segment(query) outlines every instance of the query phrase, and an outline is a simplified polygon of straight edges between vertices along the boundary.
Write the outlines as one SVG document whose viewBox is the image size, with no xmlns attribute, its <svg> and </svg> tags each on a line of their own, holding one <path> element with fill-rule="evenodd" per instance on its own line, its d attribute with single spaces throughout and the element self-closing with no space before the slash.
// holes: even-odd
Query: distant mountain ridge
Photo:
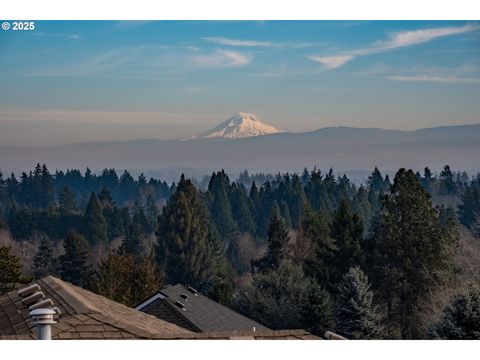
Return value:
<svg viewBox="0 0 480 360">
<path fill-rule="evenodd" d="M 301 171 L 304 167 L 326 169 L 332 167 L 338 171 L 361 171 L 370 170 L 377 166 L 385 171 L 395 171 L 401 167 L 412 168 L 421 172 L 426 165 L 434 171 L 439 171 L 446 163 L 455 169 L 477 172 L 480 168 L 480 124 L 470 125 L 448 126 L 407 131 L 369 128 L 330 127 L 302 133 L 280 132 L 257 136 L 230 138 L 221 136 L 186 140 L 169 140 L 143 139 L 127 141 L 92 142 L 45 148 L 11 147 L 0 148 L 0 169 L 5 173 L 30 169 L 38 162 L 47 164 L 50 169 L 80 168 L 84 170 L 87 166 L 96 172 L 108 166 L 123 169 L 160 172 L 167 171 L 175 176 L 181 173 L 201 175 L 223 168 L 232 173 L 246 169 L 258 172 Z"/>
</svg>

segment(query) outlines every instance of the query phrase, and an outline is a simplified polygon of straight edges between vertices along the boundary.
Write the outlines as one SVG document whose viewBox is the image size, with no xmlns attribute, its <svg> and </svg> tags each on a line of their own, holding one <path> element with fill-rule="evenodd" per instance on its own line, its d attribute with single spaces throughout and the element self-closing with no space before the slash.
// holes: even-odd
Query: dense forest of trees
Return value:
<svg viewBox="0 0 480 360">
<path fill-rule="evenodd" d="M 345 176 L 305 169 L 301 174 L 249 174 L 245 171 L 233 182 L 224 171 L 214 172 L 203 185 L 182 176 L 176 185 L 141 175 L 135 180 L 127 170 L 119 177 L 114 169 L 106 169 L 99 174 L 74 170 L 50 172 L 45 165 L 38 164 L 33 171 L 16 176 L 0 174 L 0 294 L 37 278 L 53 275 L 130 306 L 136 305 L 166 284 L 185 283 L 273 329 L 303 328 L 320 335 L 331 329 L 351 339 L 394 338 L 410 339 L 433 338 L 480 338 L 478 312 L 480 277 L 480 174 L 470 177 L 447 166 L 437 175 L 427 168 L 421 173 L 401 168 L 391 179 L 375 167 L 365 184 L 356 185 Z"/>
</svg>

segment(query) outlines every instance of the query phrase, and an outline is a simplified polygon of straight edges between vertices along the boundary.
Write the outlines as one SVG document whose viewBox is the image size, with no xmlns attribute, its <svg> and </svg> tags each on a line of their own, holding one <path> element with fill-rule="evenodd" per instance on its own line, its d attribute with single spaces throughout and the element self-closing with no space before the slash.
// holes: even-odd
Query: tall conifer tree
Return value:
<svg viewBox="0 0 480 360">
<path fill-rule="evenodd" d="M 275 269 L 279 267 L 282 260 L 286 259 L 286 248 L 289 241 L 289 237 L 288 230 L 280 214 L 279 206 L 275 203 L 273 208 L 273 212 L 268 229 L 267 236 L 268 249 L 265 256 L 254 264 L 261 272 L 268 270 Z"/>
<path fill-rule="evenodd" d="M 211 279 L 215 269 L 214 248 L 212 230 L 206 209 L 195 186 L 182 175 L 174 194 L 172 195 L 159 218 L 159 222 L 157 234 L 158 241 L 156 248 L 157 265 L 165 269 L 167 283 L 174 284 L 179 282 L 199 287 L 205 284 Z"/>
<path fill-rule="evenodd" d="M 341 277 L 348 271 L 350 267 L 363 265 L 363 254 L 362 250 L 363 234 L 363 225 L 361 219 L 357 214 L 353 214 L 347 200 L 343 199 L 338 210 L 334 214 L 331 229 L 331 236 L 335 241 L 336 246 L 335 257 L 335 267 L 336 271 L 333 275 L 332 281 L 336 284 L 340 281 Z"/>
<path fill-rule="evenodd" d="M 60 261 L 60 274 L 62 279 L 78 286 L 83 287 L 88 284 L 90 273 L 90 266 L 88 263 L 89 248 L 88 243 L 83 236 L 73 231 L 70 231 L 64 240 L 63 244 L 65 252 L 59 259 Z"/>
<path fill-rule="evenodd" d="M 373 303 L 373 293 L 370 289 L 370 285 L 367 277 L 359 267 L 352 267 L 343 277 L 338 287 L 338 293 L 336 307 L 336 331 L 343 336 L 349 339 L 374 339 L 378 337 L 379 333 L 379 323 L 378 310 Z"/>
<path fill-rule="evenodd" d="M 33 259 L 33 269 L 35 278 L 38 279 L 42 278 L 48 275 L 57 275 L 57 259 L 54 258 L 53 253 L 52 244 L 47 236 L 43 235 L 41 237 L 38 249 Z"/>
<path fill-rule="evenodd" d="M 420 312 L 418 304 L 442 278 L 444 274 L 449 268 L 447 262 L 451 255 L 451 248 L 455 245 L 457 232 L 442 227 L 436 212 L 432 205 L 428 192 L 423 188 L 412 170 L 400 169 L 396 175 L 391 189 L 391 193 L 383 199 L 382 213 L 375 226 L 374 233 L 368 244 L 368 262 L 372 281 L 387 309 L 388 323 L 391 331 L 404 339 L 417 338 L 421 337 L 417 319 Z"/>
<path fill-rule="evenodd" d="M 64 187 L 60 193 L 58 199 L 60 211 L 65 214 L 68 214 L 76 210 L 76 197 L 74 193 L 67 187 Z"/>
<path fill-rule="evenodd" d="M 229 198 L 230 190 L 230 182 L 228 177 L 223 170 L 223 171 L 212 174 L 208 187 L 207 197 L 212 218 L 221 237 L 227 244 L 238 229 L 238 227 L 235 221 L 232 213 L 232 209 Z"/>
<path fill-rule="evenodd" d="M 108 225 L 104 216 L 97 197 L 96 193 L 92 192 L 85 212 L 84 219 L 84 232 L 90 243 L 93 246 L 100 244 L 106 244 L 108 240 Z"/>
<path fill-rule="evenodd" d="M 327 210 L 323 210 L 319 212 L 314 211 L 308 204 L 305 208 L 301 226 L 301 235 L 303 240 L 309 243 L 310 252 L 304 262 L 304 267 L 306 274 L 315 278 L 318 282 L 324 286 L 328 286 L 332 281 L 332 273 L 335 269 L 335 250 L 336 252 L 335 240 L 330 237 L 330 221 Z"/>
</svg>

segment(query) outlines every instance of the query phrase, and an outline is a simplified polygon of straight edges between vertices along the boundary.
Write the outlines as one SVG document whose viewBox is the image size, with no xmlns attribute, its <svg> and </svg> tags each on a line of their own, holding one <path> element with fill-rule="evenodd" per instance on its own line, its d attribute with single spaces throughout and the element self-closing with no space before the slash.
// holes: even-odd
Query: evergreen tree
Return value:
<svg viewBox="0 0 480 360">
<path fill-rule="evenodd" d="M 225 247 L 218 237 L 217 233 L 213 227 L 213 224 L 209 224 L 210 229 L 209 232 L 210 236 L 209 243 L 211 243 L 213 248 L 212 254 L 214 265 L 212 278 L 205 284 L 205 289 L 209 297 L 218 302 L 227 306 L 230 306 L 233 300 L 234 290 L 234 278 L 235 274 L 232 266 L 227 259 L 225 252 Z"/>
<path fill-rule="evenodd" d="M 141 173 L 138 178 L 137 182 L 138 186 L 141 191 L 144 191 L 148 183 L 147 184 L 147 180 L 144 174 L 142 173 Z"/>
<path fill-rule="evenodd" d="M 157 293 L 162 289 L 164 281 L 164 274 L 162 270 L 159 270 L 156 262 L 154 249 L 149 254 L 142 259 L 136 266 L 134 272 L 132 281 L 133 283 L 133 300 L 132 298 L 133 305 L 138 304 Z"/>
<path fill-rule="evenodd" d="M 129 225 L 128 225 L 122 245 L 123 248 L 126 253 L 131 255 L 137 257 L 142 254 L 143 250 L 142 240 L 143 240 L 142 232 L 140 227 L 137 222 L 133 222 Z"/>
<path fill-rule="evenodd" d="M 451 254 L 451 249 L 456 241 L 455 233 L 441 227 L 437 214 L 431 203 L 429 194 L 420 184 L 414 172 L 410 170 L 400 169 L 397 173 L 389 195 L 384 197 L 382 213 L 375 227 L 373 236 L 368 245 L 368 263 L 372 280 L 381 300 L 386 306 L 387 310 L 388 324 L 392 331 L 405 339 L 417 338 L 421 337 L 417 319 L 420 311 L 418 307 L 420 300 L 424 299 L 435 284 L 441 281 L 448 266 L 446 264 Z"/>
<path fill-rule="evenodd" d="M 301 178 L 302 184 L 306 185 L 305 184 L 310 180 L 310 174 L 307 168 L 305 167 L 302 173 Z"/>
<path fill-rule="evenodd" d="M 148 232 L 149 228 L 149 222 L 145 214 L 145 212 L 140 200 L 136 199 L 134 203 L 133 210 L 132 222 L 139 226 L 140 230 L 141 230 L 142 234 Z"/>
<path fill-rule="evenodd" d="M 480 217 L 480 185 L 476 185 L 472 184 L 471 186 L 467 187 L 462 195 L 462 203 L 458 206 L 459 214 L 459 219 L 462 224 L 472 229 L 476 222 L 478 217 Z M 480 232 L 476 234 L 476 235 L 480 235 Z"/>
<path fill-rule="evenodd" d="M 19 258 L 11 253 L 11 246 L 0 246 L 0 295 L 4 294 L 15 289 L 18 284 L 25 284 L 31 281 L 31 279 L 23 274 L 22 270 L 22 266 Z"/>
<path fill-rule="evenodd" d="M 471 289 L 465 294 L 457 295 L 453 302 L 444 309 L 443 318 L 430 329 L 430 336 L 434 338 L 454 340 L 480 340 L 480 289 Z"/>
<path fill-rule="evenodd" d="M 155 231 L 156 230 L 159 212 L 158 207 L 157 207 L 153 198 L 150 194 L 147 198 L 146 207 L 146 216 L 148 224 L 148 232 L 151 233 Z"/>
<path fill-rule="evenodd" d="M 213 232 L 206 209 L 194 185 L 182 175 L 174 194 L 172 195 L 159 218 L 157 237 L 156 253 L 158 265 L 165 270 L 167 283 L 171 284 L 182 283 L 200 287 L 212 278 L 215 268 L 214 253 Z"/>
<path fill-rule="evenodd" d="M 114 207 L 105 206 L 102 211 L 102 213 L 108 225 L 107 236 L 110 241 L 116 238 L 120 237 L 124 235 L 131 221 L 129 212 L 127 208 L 121 209 Z"/>
<path fill-rule="evenodd" d="M 267 234 L 274 206 L 274 200 L 273 196 L 272 185 L 270 181 L 266 181 L 260 189 L 259 194 L 259 199 L 260 201 L 256 211 L 257 229 L 257 235 L 261 237 L 269 236 Z"/>
<path fill-rule="evenodd" d="M 264 271 L 278 268 L 281 261 L 285 259 L 286 255 L 286 248 L 289 241 L 289 237 L 288 230 L 280 214 L 280 211 L 277 204 L 274 205 L 273 213 L 268 230 L 267 237 L 268 248 L 265 256 L 254 264 L 258 269 L 260 271 Z"/>
<path fill-rule="evenodd" d="M 317 213 L 307 205 L 305 209 L 301 227 L 301 238 L 309 243 L 310 252 L 304 262 L 304 268 L 307 275 L 311 276 L 324 286 L 330 284 L 335 261 L 334 256 L 336 248 L 335 244 L 335 240 L 330 237 L 330 221 L 328 213 L 325 209 Z"/>
<path fill-rule="evenodd" d="M 456 192 L 456 188 L 454 180 L 454 175 L 449 165 L 445 165 L 444 168 L 440 174 L 440 183 L 442 194 L 453 194 Z"/>
<path fill-rule="evenodd" d="M 368 201 L 373 214 L 373 217 L 376 216 L 379 211 L 381 207 L 381 200 L 380 200 L 383 195 L 383 193 L 379 193 L 369 188 L 368 193 Z"/>
<path fill-rule="evenodd" d="M 374 170 L 369 177 L 367 182 L 370 189 L 371 190 L 375 192 L 379 192 L 383 190 L 384 186 L 384 179 L 379 170 L 376 166 Z"/>
<path fill-rule="evenodd" d="M 13 201 L 17 200 L 19 193 L 19 183 L 14 173 L 12 172 L 9 178 L 6 179 L 6 183 L 8 191 L 9 196 Z"/>
<path fill-rule="evenodd" d="M 333 284 L 337 284 L 343 275 L 348 271 L 350 267 L 359 266 L 363 265 L 363 254 L 362 250 L 363 236 L 363 225 L 359 216 L 352 213 L 348 201 L 343 198 L 338 209 L 334 214 L 331 229 L 331 236 L 335 241 L 336 246 L 335 255 L 335 271 L 332 277 Z"/>
<path fill-rule="evenodd" d="M 152 252 L 146 257 L 138 261 L 131 255 L 121 249 L 118 251 L 111 251 L 106 258 L 100 261 L 98 269 L 93 276 L 89 287 L 96 293 L 103 296 L 131 307 L 137 305 L 149 297 L 160 291 L 163 285 L 163 274 L 157 270 L 154 253 Z"/>
<path fill-rule="evenodd" d="M 133 256 L 122 251 L 110 251 L 107 257 L 99 262 L 98 266 L 98 270 L 94 273 L 90 282 L 90 286 L 91 290 L 98 294 L 106 297 L 114 301 L 122 303 L 128 306 L 133 306 L 136 304 L 132 300 L 134 279 L 133 275 L 135 268 L 135 262 Z"/>
<path fill-rule="evenodd" d="M 390 181 L 388 173 L 387 175 L 385 175 L 384 183 L 383 184 L 382 191 L 385 192 L 389 190 L 391 186 L 391 182 Z"/>
<path fill-rule="evenodd" d="M 238 227 L 233 217 L 232 210 L 229 198 L 230 188 L 230 182 L 228 177 L 223 170 L 221 172 L 213 173 L 208 186 L 207 197 L 211 216 L 215 224 L 221 238 L 228 243 L 238 229 Z"/>
<path fill-rule="evenodd" d="M 295 229 L 300 229 L 303 213 L 304 208 L 307 203 L 306 197 L 300 178 L 296 174 L 292 176 L 291 186 L 291 190 L 288 192 L 286 201 L 287 201 L 292 227 Z"/>
<path fill-rule="evenodd" d="M 100 205 L 103 209 L 108 208 L 112 208 L 116 205 L 112 198 L 111 193 L 107 186 L 104 186 L 98 195 L 98 198 Z"/>
<path fill-rule="evenodd" d="M 368 190 L 363 186 L 359 186 L 357 193 L 352 202 L 352 210 L 357 213 L 361 218 L 364 225 L 364 236 L 369 232 L 373 215 L 372 208 L 368 199 Z"/>
<path fill-rule="evenodd" d="M 367 181 L 368 189 L 368 200 L 370 204 L 372 210 L 375 215 L 380 209 L 381 205 L 380 198 L 382 197 L 385 190 L 389 190 L 389 188 L 385 188 L 387 184 L 384 179 L 377 167 L 376 166 L 373 172 L 372 172 Z"/>
<path fill-rule="evenodd" d="M 217 259 L 213 277 L 211 281 L 210 286 L 207 293 L 210 298 L 222 304 L 227 306 L 231 306 L 235 289 L 234 286 L 234 277 L 235 275 L 232 267 L 223 254 L 221 254 L 220 258 Z"/>
<path fill-rule="evenodd" d="M 268 271 L 254 274 L 252 285 L 244 292 L 237 305 L 238 310 L 261 323 L 273 329 L 283 329 L 306 328 L 319 336 L 332 325 L 332 304 L 329 294 L 303 273 L 301 267 L 283 261 L 278 268 Z"/>
<path fill-rule="evenodd" d="M 3 174 L 1 170 L 0 171 L 0 220 L 3 219 L 7 211 L 8 207 L 9 197 L 7 183 L 3 176 Z"/>
<path fill-rule="evenodd" d="M 331 328 L 333 324 L 333 300 L 330 293 L 312 279 L 310 279 L 306 289 L 306 299 L 302 307 L 302 323 L 304 328 L 311 333 L 319 336 L 323 336 L 327 330 Z"/>
<path fill-rule="evenodd" d="M 61 255 L 59 259 L 60 263 L 60 274 L 62 279 L 80 287 L 84 287 L 87 285 L 90 274 L 90 267 L 88 263 L 89 248 L 88 243 L 83 236 L 73 231 L 69 231 L 69 232 L 64 240 L 63 245 L 65 251 L 64 255 Z"/>
<path fill-rule="evenodd" d="M 43 235 L 41 237 L 38 249 L 33 259 L 33 269 L 34 275 L 36 279 L 40 279 L 48 275 L 57 275 L 57 259 L 53 255 L 53 251 L 51 243 L 47 236 Z"/>
<path fill-rule="evenodd" d="M 287 228 L 291 228 L 292 226 L 292 220 L 290 214 L 289 208 L 287 203 L 285 200 L 281 200 L 278 205 L 280 210 L 280 214 L 283 220 L 285 225 Z"/>
<path fill-rule="evenodd" d="M 231 200 L 232 212 L 235 221 L 238 225 L 240 232 L 254 234 L 256 229 L 256 225 L 252 213 L 253 209 L 253 205 L 248 197 L 247 198 L 245 187 L 241 184 L 232 184 Z"/>
<path fill-rule="evenodd" d="M 40 207 L 47 208 L 54 200 L 55 191 L 54 190 L 54 180 L 52 176 L 49 172 L 45 164 L 43 164 L 41 171 L 40 183 L 41 195 L 41 202 Z"/>
<path fill-rule="evenodd" d="M 341 282 L 338 287 L 338 294 L 336 306 L 336 332 L 349 339 L 374 339 L 378 337 L 379 333 L 378 310 L 373 304 L 373 296 L 367 277 L 359 267 L 352 267 L 343 277 Z"/>
<path fill-rule="evenodd" d="M 255 181 L 253 181 L 251 187 L 249 195 L 250 200 L 251 200 L 253 205 L 255 209 L 258 209 L 260 205 L 260 201 L 259 192 L 257 187 Z"/>
<path fill-rule="evenodd" d="M 106 244 L 108 240 L 107 232 L 108 230 L 108 225 L 104 216 L 103 215 L 97 196 L 94 192 L 92 192 L 85 212 L 84 219 L 84 233 L 87 238 L 92 246 L 92 247 L 101 244 Z"/>
<path fill-rule="evenodd" d="M 58 199 L 60 211 L 64 214 L 68 214 L 76 210 L 76 197 L 74 193 L 67 187 L 64 187 L 60 193 Z"/>
<path fill-rule="evenodd" d="M 432 187 L 434 180 L 434 179 L 433 175 L 431 171 L 428 167 L 425 167 L 424 172 L 423 178 L 421 180 L 422 186 L 430 193 L 432 193 Z"/>
<path fill-rule="evenodd" d="M 128 171 L 125 170 L 120 178 L 119 183 L 119 197 L 120 205 L 122 205 L 126 202 L 138 198 L 139 192 L 135 181 Z"/>
<path fill-rule="evenodd" d="M 310 205 L 313 209 L 317 211 L 321 209 L 331 209 L 327 206 L 325 197 L 326 197 L 325 187 L 323 183 L 323 178 L 321 172 L 314 169 L 311 173 L 309 179 L 304 188 L 305 195 Z"/>
</svg>

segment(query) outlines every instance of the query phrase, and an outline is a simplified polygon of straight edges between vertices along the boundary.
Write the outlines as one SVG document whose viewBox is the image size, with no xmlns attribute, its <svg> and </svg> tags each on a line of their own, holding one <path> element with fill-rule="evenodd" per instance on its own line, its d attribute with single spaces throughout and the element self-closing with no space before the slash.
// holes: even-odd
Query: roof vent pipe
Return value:
<svg viewBox="0 0 480 360">
<path fill-rule="evenodd" d="M 40 308 L 52 308 L 54 304 L 52 300 L 50 299 L 45 299 L 30 306 L 29 309 L 31 311 Z"/>
<path fill-rule="evenodd" d="M 29 306 L 35 303 L 44 299 L 45 297 L 44 293 L 42 291 L 38 291 L 24 298 L 23 298 L 22 302 L 25 306 Z"/>
<path fill-rule="evenodd" d="M 198 296 L 198 291 L 193 288 L 194 287 L 189 286 L 187 289 L 187 290 L 196 296 Z"/>
<path fill-rule="evenodd" d="M 187 310 L 185 309 L 185 305 L 181 302 L 177 300 L 176 302 L 175 300 L 175 305 L 183 310 Z"/>
<path fill-rule="evenodd" d="M 39 309 L 35 309 L 28 314 L 32 317 L 33 324 L 36 328 L 36 340 L 51 340 L 51 325 L 57 323 L 54 320 L 54 315 L 57 313 L 52 309 L 43 308 Z"/>
<path fill-rule="evenodd" d="M 40 286 L 38 284 L 34 284 L 30 286 L 25 288 L 18 291 L 18 295 L 23 298 L 24 298 L 32 294 L 41 290 Z"/>
</svg>

